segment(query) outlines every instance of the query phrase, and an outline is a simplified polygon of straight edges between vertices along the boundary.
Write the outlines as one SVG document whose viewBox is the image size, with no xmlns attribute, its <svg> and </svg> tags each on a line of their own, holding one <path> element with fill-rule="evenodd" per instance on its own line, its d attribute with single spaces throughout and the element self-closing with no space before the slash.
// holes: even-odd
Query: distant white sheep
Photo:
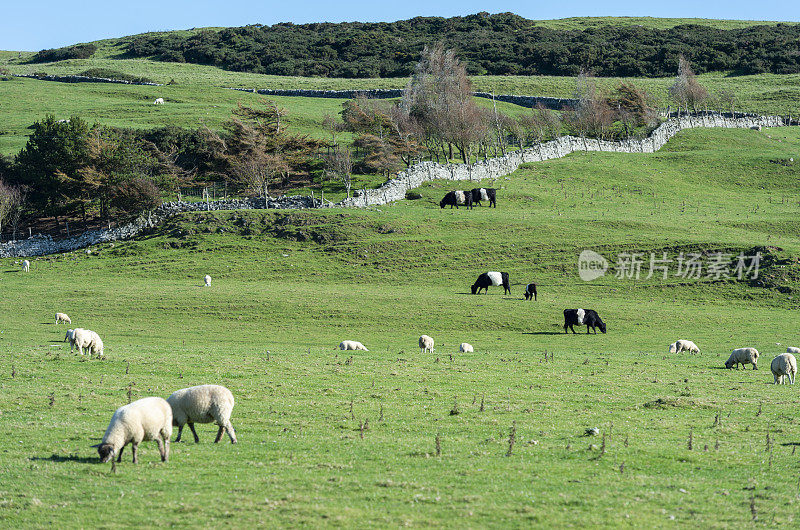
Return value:
<svg viewBox="0 0 800 530">
<path fill-rule="evenodd" d="M 670 344 L 669 349 L 669 353 L 680 353 L 686 351 L 693 353 L 699 353 L 699 349 L 695 343 L 691 341 L 682 339 Z"/>
<path fill-rule="evenodd" d="M 421 335 L 419 339 L 419 346 L 421 350 L 421 353 L 432 352 L 434 351 L 434 339 L 427 335 Z"/>
<path fill-rule="evenodd" d="M 207 274 L 207 275 L 204 276 L 204 282 L 206 287 L 212 286 L 211 285 L 211 280 L 212 280 L 211 276 Z"/>
<path fill-rule="evenodd" d="M 461 343 L 459 349 L 459 351 L 463 353 L 474 352 L 473 346 L 468 343 Z"/>
<path fill-rule="evenodd" d="M 791 384 L 794 384 L 795 376 L 797 372 L 797 365 L 795 357 L 790 353 L 783 353 L 774 358 L 771 363 L 771 368 L 774 378 L 774 384 L 785 384 L 785 376 L 788 376 Z"/>
<path fill-rule="evenodd" d="M 174 425 L 179 427 L 176 442 L 180 442 L 183 426 L 188 424 L 194 436 L 195 443 L 199 443 L 199 438 L 194 427 L 194 423 L 210 423 L 215 422 L 220 426 L 214 443 L 219 442 L 225 430 L 233 443 L 237 443 L 235 432 L 229 420 L 234 406 L 234 397 L 230 390 L 223 386 L 217 385 L 200 385 L 179 390 L 170 395 L 167 401 L 172 409 L 172 420 Z"/>
<path fill-rule="evenodd" d="M 143 441 L 155 440 L 157 442 L 162 462 L 167 462 L 169 454 L 169 445 L 172 432 L 173 415 L 170 405 L 163 399 L 159 397 L 148 397 L 133 402 L 117 409 L 114 414 L 100 444 L 92 446 L 97 448 L 102 462 L 108 462 L 116 456 L 120 463 L 125 445 L 131 442 L 133 455 L 133 464 L 138 463 L 138 445 Z"/>
<path fill-rule="evenodd" d="M 160 98 L 155 99 L 154 104 L 155 105 L 163 105 L 165 102 L 163 98 L 159 97 Z"/>
<path fill-rule="evenodd" d="M 66 323 L 71 324 L 71 320 L 69 316 L 67 314 L 58 312 L 55 315 L 55 321 L 56 325 L 62 322 Z"/>
<path fill-rule="evenodd" d="M 730 369 L 735 365 L 739 370 L 739 365 L 752 364 L 753 366 L 753 370 L 757 370 L 757 361 L 760 353 L 754 348 L 749 347 L 747 348 L 739 348 L 733 350 L 729 358 L 725 363 L 725 368 Z"/>
<path fill-rule="evenodd" d="M 800 354 L 800 348 L 796 347 L 787 347 L 787 353 L 798 354 Z"/>
<path fill-rule="evenodd" d="M 28 271 L 29 273 L 30 265 L 30 261 L 26 259 L 22 263 L 22 270 L 27 273 Z"/>
<path fill-rule="evenodd" d="M 71 354 L 76 346 L 79 350 L 80 355 L 84 355 L 83 350 L 84 348 L 88 349 L 90 357 L 95 354 L 100 359 L 104 354 L 104 345 L 98 334 L 93 331 L 81 328 L 76 328 L 73 330 L 68 331 L 65 340 L 69 340 L 71 345 Z M 72 332 L 70 336 L 70 331 Z"/>
<path fill-rule="evenodd" d="M 340 350 L 356 350 L 369 351 L 360 341 L 345 340 L 341 342 L 338 346 Z"/>
</svg>

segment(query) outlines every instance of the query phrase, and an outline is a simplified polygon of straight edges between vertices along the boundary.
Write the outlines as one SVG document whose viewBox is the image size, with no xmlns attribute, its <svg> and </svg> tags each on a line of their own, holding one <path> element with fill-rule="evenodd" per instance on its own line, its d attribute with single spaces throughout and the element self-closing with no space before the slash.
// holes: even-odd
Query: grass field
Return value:
<svg viewBox="0 0 800 530">
<path fill-rule="evenodd" d="M 800 133 L 794 129 L 684 131 L 656 155 L 584 153 L 525 167 L 498 182 L 498 209 L 440 210 L 437 203 L 452 183 L 432 182 L 419 190 L 423 198 L 369 210 L 263 211 L 185 214 L 134 241 L 98 246 L 92 256 L 81 252 L 35 259 L 27 275 L 10 259 L 0 260 L 0 435 L 0 525 L 7 527 L 103 527 L 184 525 L 530 527 L 588 526 L 709 527 L 796 525 L 800 492 L 800 426 L 797 387 L 771 385 L 770 360 L 788 345 L 800 345 L 795 315 L 800 284 L 800 175 L 797 164 Z M 125 458 L 114 475 L 90 447 L 101 438 L 114 409 L 134 399 L 201 383 L 226 384 L 237 397 L 232 419 L 240 444 L 211 444 L 215 426 L 198 426 L 201 444 L 173 443 L 170 463 L 161 465 L 154 442 L 143 443 L 138 467 Z M 749 252 L 764 246 L 763 287 L 739 281 L 618 279 L 610 275 L 586 284 L 577 277 L 576 256 L 587 247 L 611 258 L 620 252 Z M 51 322 L 56 310 L 71 314 L 74 325 L 99 331 L 106 344 L 107 361 L 83 361 L 61 343 L 65 329 Z M 563 308 L 594 307 L 609 325 L 606 335 L 562 334 Z M 469 295 L 469 285 L 485 270 L 509 271 L 513 294 Z M 721 369 L 732 347 L 755 346 L 762 354 L 757 372 Z M 667 345 L 680 337 L 696 341 L 701 355 L 667 354 Z M 371 352 L 337 352 L 333 347 L 344 339 L 361 340 Z M 416 340 L 423 332 L 436 338 L 436 353 L 420 355 Z M 521 289 L 529 280 L 539 283 L 540 301 L 524 302 Z M 456 353 L 462 340 L 475 345 L 475 354 Z M 211 288 L 199 287 L 206 272 L 215 279 Z M 600 428 L 600 437 L 583 436 L 591 426 Z M 516 442 L 508 455 L 512 425 Z"/>
</svg>

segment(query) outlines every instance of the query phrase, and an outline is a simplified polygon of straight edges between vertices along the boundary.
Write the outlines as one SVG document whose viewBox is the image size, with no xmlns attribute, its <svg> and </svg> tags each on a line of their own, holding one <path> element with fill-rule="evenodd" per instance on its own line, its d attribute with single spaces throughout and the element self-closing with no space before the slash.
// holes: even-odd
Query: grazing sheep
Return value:
<svg viewBox="0 0 800 530">
<path fill-rule="evenodd" d="M 785 384 L 785 376 L 789 375 L 790 383 L 794 384 L 795 376 L 797 372 L 797 365 L 795 357 L 789 353 L 783 353 L 774 358 L 771 363 L 771 368 L 774 378 L 774 384 Z"/>
<path fill-rule="evenodd" d="M 62 322 L 71 324 L 71 320 L 69 316 L 67 314 L 58 312 L 55 315 L 55 323 L 56 325 Z"/>
<path fill-rule="evenodd" d="M 341 342 L 338 346 L 340 350 L 356 350 L 369 351 L 361 342 L 349 340 L 346 340 Z"/>
<path fill-rule="evenodd" d="M 759 356 L 759 352 L 755 348 L 749 347 L 747 348 L 739 348 L 733 350 L 729 358 L 725 363 L 725 368 L 730 369 L 735 365 L 739 370 L 739 364 L 744 365 L 749 363 L 753 365 L 753 370 L 757 370 L 757 361 Z"/>
<path fill-rule="evenodd" d="M 471 287 L 472 294 L 480 294 L 480 289 L 485 289 L 485 293 L 488 294 L 488 286 L 498 286 L 502 285 L 504 288 L 504 294 L 510 294 L 510 283 L 509 274 L 505 272 L 490 271 L 480 274 L 476 281 Z"/>
<path fill-rule="evenodd" d="M 165 102 L 163 98 L 158 98 L 154 100 L 154 105 L 163 105 Z"/>
<path fill-rule="evenodd" d="M 209 287 L 211 284 L 211 280 L 212 280 L 210 275 L 205 275 L 204 278 L 204 282 L 206 287 Z"/>
<path fill-rule="evenodd" d="M 472 200 L 473 204 L 476 204 L 480 206 L 482 201 L 489 201 L 489 207 L 494 206 L 496 209 L 496 190 L 493 188 L 476 188 L 471 190 Z"/>
<path fill-rule="evenodd" d="M 474 352 L 474 350 L 473 346 L 468 343 L 461 343 L 460 346 L 459 351 L 463 353 Z"/>
<path fill-rule="evenodd" d="M 173 415 L 170 405 L 163 399 L 159 397 L 147 397 L 133 402 L 117 409 L 114 414 L 100 444 L 92 446 L 97 448 L 101 461 L 105 463 L 117 456 L 117 462 L 121 461 L 123 450 L 128 443 L 132 444 L 133 460 L 134 464 L 138 463 L 138 445 L 143 441 L 153 440 L 157 442 L 162 462 L 167 462 L 169 455 L 169 445 L 172 432 Z"/>
<path fill-rule="evenodd" d="M 206 384 L 187 388 L 176 391 L 168 397 L 167 401 L 172 409 L 172 424 L 178 427 L 178 434 L 175 441 L 180 442 L 183 426 L 188 423 L 196 443 L 200 442 L 193 423 L 209 423 L 216 422 L 219 428 L 215 441 L 216 444 L 222 439 L 223 430 L 226 431 L 232 443 L 237 443 L 235 432 L 229 420 L 234 406 L 234 398 L 230 390 L 223 386 Z"/>
<path fill-rule="evenodd" d="M 800 354 L 800 348 L 796 347 L 787 347 L 787 353 L 798 354 Z"/>
<path fill-rule="evenodd" d="M 526 287 L 525 293 L 524 293 L 526 301 L 527 300 L 531 300 L 529 299 L 537 300 L 537 287 L 535 283 L 529 283 Z"/>
<path fill-rule="evenodd" d="M 84 356 L 83 349 L 88 348 L 90 356 L 95 355 L 100 359 L 104 354 L 104 346 L 102 341 L 97 333 L 92 331 L 81 328 L 76 328 L 73 330 L 69 330 L 64 340 L 69 340 L 71 345 L 71 354 L 77 346 L 80 354 Z"/>
<path fill-rule="evenodd" d="M 440 202 L 440 208 L 443 208 L 449 204 L 451 207 L 455 206 L 457 210 L 459 205 L 466 205 L 467 209 L 472 209 L 473 197 L 472 193 L 468 191 L 466 192 L 462 190 L 455 190 L 447 193 L 444 198 Z"/>
<path fill-rule="evenodd" d="M 26 259 L 22 263 L 23 272 L 29 272 L 30 266 L 30 261 Z"/>
<path fill-rule="evenodd" d="M 421 353 L 432 352 L 434 351 L 434 339 L 427 335 L 421 335 L 419 339 L 419 346 L 421 350 Z"/>
<path fill-rule="evenodd" d="M 564 326 L 565 333 L 568 333 L 567 328 L 571 329 L 574 335 L 575 333 L 573 326 L 576 325 L 587 325 L 587 334 L 593 331 L 596 335 L 596 328 L 600 329 L 602 333 L 606 333 L 606 325 L 600 318 L 596 311 L 592 310 L 579 309 L 564 309 Z"/>
<path fill-rule="evenodd" d="M 670 344 L 669 349 L 669 353 L 679 353 L 685 351 L 693 353 L 699 353 L 699 349 L 694 342 L 687 340 L 680 339 L 674 343 Z"/>
</svg>

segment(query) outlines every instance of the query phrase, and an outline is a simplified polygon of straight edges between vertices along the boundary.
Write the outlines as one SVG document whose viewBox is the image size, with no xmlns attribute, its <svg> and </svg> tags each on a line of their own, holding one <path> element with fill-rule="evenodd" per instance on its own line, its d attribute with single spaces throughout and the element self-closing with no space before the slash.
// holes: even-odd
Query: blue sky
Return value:
<svg viewBox="0 0 800 530">
<path fill-rule="evenodd" d="M 443 0 L 437 2 L 414 0 L 397 2 L 375 1 L 338 2 L 327 0 L 312 0 L 269 2 L 254 0 L 183 0 L 179 1 L 127 0 L 123 2 L 112 0 L 49 0 L 37 1 L 1 0 L 0 5 L 0 50 L 36 50 L 151 31 L 213 26 L 238 26 L 257 23 L 266 24 L 285 22 L 391 21 L 419 16 L 455 16 L 487 11 L 494 13 L 510 11 L 530 19 L 548 19 L 578 16 L 637 16 L 800 21 L 800 1 L 794 0 L 704 0 L 673 0 L 657 2 L 626 0 L 604 1 L 575 0 L 566 2 Z"/>
</svg>

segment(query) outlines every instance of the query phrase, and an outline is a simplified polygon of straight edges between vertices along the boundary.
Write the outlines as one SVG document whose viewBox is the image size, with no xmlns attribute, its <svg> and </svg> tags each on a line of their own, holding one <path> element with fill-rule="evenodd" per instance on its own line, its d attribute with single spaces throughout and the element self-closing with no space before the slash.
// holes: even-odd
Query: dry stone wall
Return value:
<svg viewBox="0 0 800 530">
<path fill-rule="evenodd" d="M 284 197 L 277 199 L 265 199 L 227 200 L 191 203 L 187 202 L 172 202 L 163 204 L 147 215 L 121 227 L 90 231 L 75 237 L 57 240 L 49 236 L 37 235 L 27 239 L 0 244 L 0 257 L 38 256 L 75 250 L 100 243 L 131 238 L 178 213 L 194 211 L 278 208 L 289 209 L 332 207 L 361 207 L 382 205 L 405 198 L 405 193 L 431 180 L 474 181 L 498 178 L 514 172 L 521 164 L 560 158 L 576 151 L 598 151 L 628 153 L 652 153 L 657 151 L 681 130 L 701 127 L 750 128 L 784 126 L 787 122 L 781 117 L 765 117 L 761 116 L 729 117 L 718 115 L 675 118 L 663 123 L 647 139 L 612 142 L 566 136 L 500 157 L 469 164 L 440 164 L 432 162 L 421 162 L 398 174 L 377 189 L 363 190 L 359 195 L 334 204 L 305 196 Z"/>
<path fill-rule="evenodd" d="M 566 136 L 519 151 L 511 152 L 504 156 L 470 164 L 440 164 L 433 162 L 423 162 L 399 173 L 377 189 L 362 190 L 358 196 L 341 201 L 337 206 L 361 207 L 380 205 L 403 199 L 406 192 L 418 187 L 425 182 L 437 179 L 460 181 L 477 181 L 496 178 L 510 174 L 522 164 L 560 158 L 576 151 L 598 151 L 628 153 L 652 153 L 657 151 L 681 130 L 702 127 L 741 128 L 784 126 L 785 122 L 783 117 L 765 116 L 728 117 L 717 115 L 689 116 L 670 120 L 662 124 L 646 138 L 640 140 L 632 139 L 616 142 Z"/>
</svg>

